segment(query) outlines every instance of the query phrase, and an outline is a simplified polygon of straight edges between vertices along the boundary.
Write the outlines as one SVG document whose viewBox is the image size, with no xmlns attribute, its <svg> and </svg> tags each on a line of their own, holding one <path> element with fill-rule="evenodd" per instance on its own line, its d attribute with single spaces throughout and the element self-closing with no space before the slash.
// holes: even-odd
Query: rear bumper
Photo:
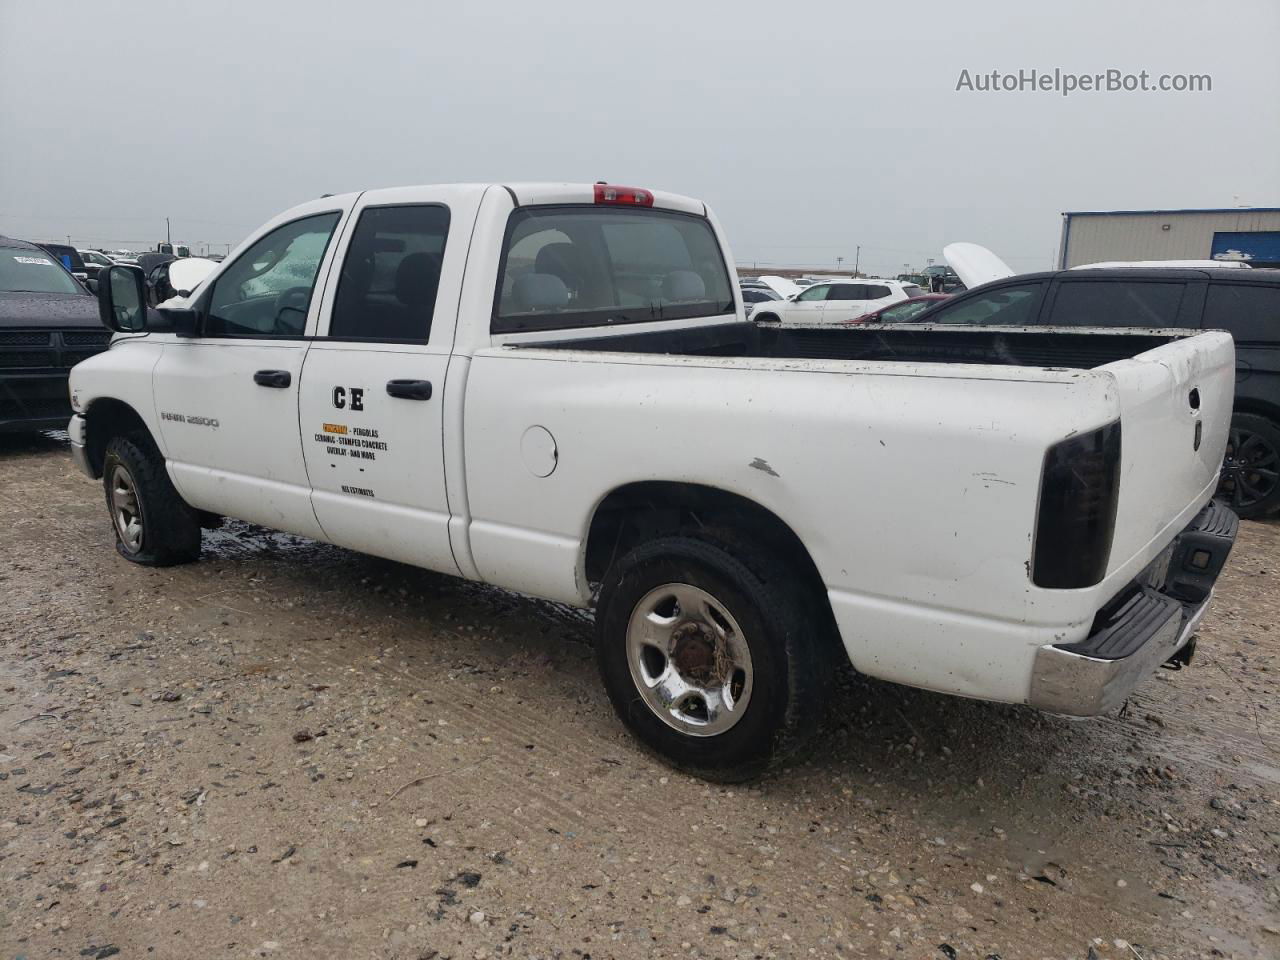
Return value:
<svg viewBox="0 0 1280 960">
<path fill-rule="evenodd" d="M 1134 687 L 1181 649 L 1194 634 L 1208 607 L 1214 586 L 1233 545 L 1239 521 L 1224 505 L 1211 501 L 1149 568 L 1099 613 L 1089 635 L 1081 642 L 1040 646 L 1034 661 L 1029 704 L 1046 711 L 1077 716 L 1094 716 L 1120 705 Z"/>
</svg>

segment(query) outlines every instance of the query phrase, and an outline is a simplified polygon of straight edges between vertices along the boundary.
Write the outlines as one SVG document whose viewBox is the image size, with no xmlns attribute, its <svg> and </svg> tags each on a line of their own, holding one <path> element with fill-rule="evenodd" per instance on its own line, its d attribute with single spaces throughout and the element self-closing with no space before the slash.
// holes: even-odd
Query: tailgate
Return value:
<svg viewBox="0 0 1280 960">
<path fill-rule="evenodd" d="M 1182 338 L 1128 359 L 1110 363 L 1096 369 L 1114 376 L 1121 414 L 1121 482 L 1115 529 L 1107 574 L 1138 558 L 1142 564 L 1154 557 L 1210 497 L 1224 456 L 1233 404 L 1235 372 L 1234 345 L 1229 333 L 1209 332 Z"/>
</svg>

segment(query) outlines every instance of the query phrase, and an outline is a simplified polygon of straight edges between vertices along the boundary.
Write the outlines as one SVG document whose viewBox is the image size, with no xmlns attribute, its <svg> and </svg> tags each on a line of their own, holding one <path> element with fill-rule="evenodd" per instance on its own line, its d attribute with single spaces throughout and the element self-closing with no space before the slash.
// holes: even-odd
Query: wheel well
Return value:
<svg viewBox="0 0 1280 960">
<path fill-rule="evenodd" d="M 761 312 L 759 313 L 753 313 L 752 319 L 757 321 L 780 322 L 779 317 L 773 313 Z"/>
<path fill-rule="evenodd" d="M 704 533 L 731 546 L 736 543 L 762 550 L 781 559 L 785 568 L 796 573 L 835 626 L 823 581 L 802 541 L 781 518 L 766 508 L 745 497 L 713 487 L 693 483 L 649 481 L 626 485 L 611 492 L 597 507 L 588 533 L 585 555 L 585 571 L 588 582 L 598 584 L 614 561 L 639 544 L 661 536 L 679 533 Z"/>
<path fill-rule="evenodd" d="M 112 398 L 105 398 L 93 401 L 86 413 L 86 450 L 89 462 L 96 476 L 101 476 L 106 446 L 113 437 L 140 432 L 150 438 L 150 433 L 145 423 L 136 411 L 128 404 Z"/>
</svg>

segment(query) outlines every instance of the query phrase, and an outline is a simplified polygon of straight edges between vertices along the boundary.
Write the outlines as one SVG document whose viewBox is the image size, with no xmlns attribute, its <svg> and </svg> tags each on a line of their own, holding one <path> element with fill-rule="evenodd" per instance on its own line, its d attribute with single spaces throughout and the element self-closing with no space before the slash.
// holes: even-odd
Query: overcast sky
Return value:
<svg viewBox="0 0 1280 960">
<path fill-rule="evenodd" d="M 399 184 L 488 180 L 605 180 L 690 194 L 710 203 L 724 222 L 739 264 L 851 265 L 859 244 L 863 270 L 892 273 L 940 256 L 944 243 L 966 239 L 989 245 L 1019 270 L 1051 267 L 1064 210 L 1280 205 L 1280 3 L 1272 0 L 1042 3 L 984 0 L 897 3 L 793 2 L 491 3 L 282 0 L 208 3 L 0 0 L 0 234 L 140 249 L 162 238 L 167 214 L 176 240 L 233 245 L 274 213 L 319 194 Z M 1211 93 L 957 93 L 960 73 L 1016 72 L 1020 69 L 1211 74 Z"/>
</svg>

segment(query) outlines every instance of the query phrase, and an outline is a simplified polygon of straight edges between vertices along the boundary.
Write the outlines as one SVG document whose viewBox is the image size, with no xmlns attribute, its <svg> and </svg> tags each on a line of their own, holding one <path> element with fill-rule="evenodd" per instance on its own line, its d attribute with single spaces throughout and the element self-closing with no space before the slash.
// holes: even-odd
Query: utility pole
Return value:
<svg viewBox="0 0 1280 960">
<path fill-rule="evenodd" d="M 166 217 L 166 242 L 171 244 L 170 221 L 169 217 Z"/>
<path fill-rule="evenodd" d="M 839 272 L 841 266 L 844 258 L 841 255 L 836 257 L 837 268 L 837 272 Z"/>
<path fill-rule="evenodd" d="M 854 275 L 855 277 L 859 276 L 860 252 L 860 245 L 856 246 L 855 266 Z"/>
</svg>

